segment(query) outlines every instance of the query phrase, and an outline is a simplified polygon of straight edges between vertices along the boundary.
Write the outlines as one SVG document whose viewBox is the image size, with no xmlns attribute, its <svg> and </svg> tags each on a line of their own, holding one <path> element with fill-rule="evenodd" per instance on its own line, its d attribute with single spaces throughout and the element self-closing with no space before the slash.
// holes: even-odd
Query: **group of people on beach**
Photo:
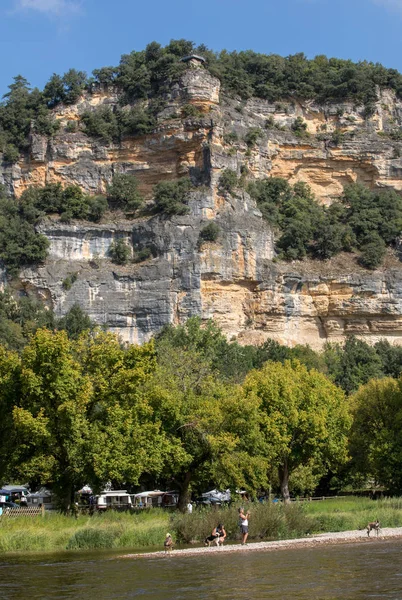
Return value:
<svg viewBox="0 0 402 600">
<path fill-rule="evenodd" d="M 213 529 L 209 536 L 205 538 L 204 546 L 210 546 L 214 544 L 219 547 L 223 544 L 227 536 L 227 534 L 223 524 L 219 523 Z M 242 538 L 241 544 L 245 545 L 248 537 L 249 529 L 249 520 L 250 512 L 245 513 L 244 508 L 240 507 L 238 510 L 239 516 L 239 525 Z M 164 543 L 165 553 L 170 552 L 173 547 L 173 540 L 171 534 L 167 533 Z"/>
</svg>

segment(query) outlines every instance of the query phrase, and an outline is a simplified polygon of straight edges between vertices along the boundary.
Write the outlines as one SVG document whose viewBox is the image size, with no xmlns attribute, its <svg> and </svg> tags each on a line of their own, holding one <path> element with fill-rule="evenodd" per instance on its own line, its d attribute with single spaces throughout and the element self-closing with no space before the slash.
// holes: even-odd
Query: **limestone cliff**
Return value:
<svg viewBox="0 0 402 600">
<path fill-rule="evenodd" d="M 189 175 L 197 186 L 191 194 L 189 215 L 169 217 L 155 216 L 128 221 L 113 213 L 99 225 L 77 222 L 67 225 L 49 218 L 40 227 L 51 242 L 47 264 L 34 269 L 25 269 L 12 285 L 43 298 L 61 316 L 77 301 L 96 323 L 105 324 L 130 342 L 143 342 L 167 323 L 178 323 L 193 315 L 215 318 L 229 337 L 235 337 L 244 343 L 258 343 L 270 337 L 287 344 L 308 343 L 317 349 L 327 340 L 339 341 L 352 332 L 374 342 L 383 337 L 402 344 L 402 273 L 398 259 L 390 253 L 383 268 L 373 273 L 360 268 L 353 256 L 343 255 L 326 262 L 311 261 L 284 264 L 275 260 L 273 234 L 250 197 L 244 191 L 236 197 L 219 193 L 217 182 L 223 169 L 231 168 L 249 179 L 273 175 L 308 183 L 319 200 L 328 203 L 341 194 L 344 184 L 359 181 L 373 188 L 377 186 L 402 190 L 402 142 L 393 141 L 390 134 L 402 123 L 402 104 L 390 90 L 380 91 L 374 115 L 365 119 L 363 109 L 350 103 L 321 105 L 311 102 L 286 101 L 274 104 L 260 99 L 241 100 L 224 96 L 217 81 L 203 67 L 189 68 L 169 92 L 152 135 L 124 139 L 119 145 L 102 143 L 80 131 L 67 134 L 65 127 L 69 121 L 78 120 L 83 111 L 102 105 L 116 105 L 118 98 L 114 91 L 97 91 L 83 96 L 75 106 L 57 108 L 54 113 L 61 124 L 60 132 L 50 139 L 32 134 L 30 151 L 17 165 L 0 167 L 0 182 L 18 197 L 28 185 L 55 182 L 79 184 L 88 193 L 101 193 L 116 172 L 135 174 L 146 197 L 150 197 L 154 183 Z M 153 256 L 144 262 L 121 267 L 112 264 L 107 254 L 111 241 L 123 237 L 133 249 L 151 248 Z M 221 229 L 218 241 L 199 245 L 199 231 L 211 219 L 215 219 Z M 297 138 L 290 128 L 297 116 L 304 117 L 310 135 Z M 260 128 L 262 135 L 253 146 L 243 140 L 251 128 Z M 196 117 L 182 117 L 182 107 L 192 103 L 198 110 Z M 68 292 L 61 284 L 71 272 L 79 276 Z"/>
</svg>

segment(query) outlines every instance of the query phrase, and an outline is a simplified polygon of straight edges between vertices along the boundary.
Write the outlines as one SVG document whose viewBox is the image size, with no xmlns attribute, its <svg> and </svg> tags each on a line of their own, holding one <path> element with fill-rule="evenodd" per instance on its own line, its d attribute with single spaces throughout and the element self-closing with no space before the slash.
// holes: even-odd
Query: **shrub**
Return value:
<svg viewBox="0 0 402 600">
<path fill-rule="evenodd" d="M 294 121 L 291 126 L 292 131 L 297 135 L 305 135 L 307 131 L 307 124 L 302 117 L 298 116 Z"/>
<path fill-rule="evenodd" d="M 102 106 L 92 111 L 85 111 L 80 118 L 84 126 L 84 131 L 88 136 L 100 138 L 106 142 L 111 142 L 120 138 L 120 132 L 118 122 L 115 113 L 113 113 L 110 107 L 104 107 Z"/>
<path fill-rule="evenodd" d="M 151 248 L 147 247 L 146 247 L 136 252 L 136 253 L 134 257 L 134 262 L 137 263 L 143 262 L 147 260 L 153 256 L 153 254 Z"/>
<path fill-rule="evenodd" d="M 69 291 L 70 290 L 72 286 L 78 278 L 78 273 L 76 272 L 72 274 L 67 276 L 63 281 L 62 284 L 63 289 L 67 291 Z"/>
<path fill-rule="evenodd" d="M 220 228 L 218 224 L 213 221 L 206 225 L 202 228 L 199 235 L 200 241 L 211 242 L 213 242 L 217 240 L 219 236 L 220 230 Z"/>
<path fill-rule="evenodd" d="M 224 142 L 228 144 L 231 144 L 236 142 L 237 140 L 238 142 L 238 136 L 236 132 L 234 131 L 231 132 L 226 134 L 224 134 Z"/>
<path fill-rule="evenodd" d="M 155 118 L 150 111 L 138 107 L 134 107 L 129 110 L 124 109 L 117 112 L 116 116 L 119 132 L 119 137 L 126 135 L 138 136 L 147 134 L 152 132 L 156 124 Z"/>
<path fill-rule="evenodd" d="M 8 144 L 5 148 L 3 154 L 3 160 L 5 163 L 9 163 L 13 164 L 19 161 L 20 153 L 17 147 L 13 144 Z"/>
<path fill-rule="evenodd" d="M 259 128 L 253 127 L 255 128 L 250 128 L 245 136 L 244 140 L 248 147 L 251 148 L 256 144 L 258 140 L 261 136 L 261 131 Z"/>
<path fill-rule="evenodd" d="M 67 133 L 73 133 L 77 132 L 78 128 L 78 124 L 77 122 L 73 120 L 69 120 L 67 123 L 65 128 Z"/>
<path fill-rule="evenodd" d="M 154 187 L 154 201 L 156 211 L 170 215 L 181 215 L 189 213 L 188 202 L 188 195 L 191 189 L 191 182 L 189 178 L 184 178 L 177 181 L 165 182 L 161 182 Z"/>
<path fill-rule="evenodd" d="M 235 188 L 236 188 L 238 184 L 238 180 L 237 175 L 233 170 L 227 168 L 221 173 L 219 180 L 218 185 L 221 191 L 225 192 L 232 193 Z"/>
<path fill-rule="evenodd" d="M 111 243 L 109 250 L 109 255 L 114 263 L 120 265 L 125 265 L 129 260 L 131 253 L 129 247 L 123 239 L 119 239 Z"/>
<path fill-rule="evenodd" d="M 382 264 L 386 251 L 386 246 L 383 240 L 379 236 L 375 236 L 375 239 L 361 246 L 361 254 L 359 258 L 359 263 L 367 269 L 374 270 Z"/>
<path fill-rule="evenodd" d="M 143 198 L 138 189 L 138 182 L 134 175 L 126 174 L 115 174 L 113 177 L 112 182 L 107 189 L 108 198 L 110 205 L 114 208 L 120 208 L 126 211 L 136 211 L 143 203 Z"/>
<path fill-rule="evenodd" d="M 99 222 L 106 211 L 108 207 L 108 203 L 106 197 L 101 195 L 97 195 L 99 196 L 87 197 L 88 209 L 88 219 L 94 222 Z"/>
<path fill-rule="evenodd" d="M 181 108 L 181 113 L 182 117 L 186 118 L 191 117 L 198 118 L 203 115 L 199 108 L 192 104 L 186 104 Z"/>
</svg>

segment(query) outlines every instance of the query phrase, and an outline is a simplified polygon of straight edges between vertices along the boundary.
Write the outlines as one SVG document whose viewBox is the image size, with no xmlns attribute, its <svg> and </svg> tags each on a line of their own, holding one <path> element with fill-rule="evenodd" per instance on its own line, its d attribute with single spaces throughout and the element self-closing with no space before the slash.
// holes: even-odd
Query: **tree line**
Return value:
<svg viewBox="0 0 402 600">
<path fill-rule="evenodd" d="M 76 491 L 86 482 L 98 490 L 109 481 L 113 486 L 134 489 L 140 486 L 179 489 L 180 507 L 184 507 L 190 493 L 197 495 L 210 486 L 238 488 L 245 487 L 252 495 L 271 486 L 287 500 L 291 493 L 312 492 L 323 477 L 356 482 L 372 478 L 394 492 L 401 491 L 402 480 L 396 472 L 400 466 L 399 414 L 402 404 L 402 387 L 399 379 L 384 376 L 372 349 L 372 361 L 356 361 L 360 341 L 351 339 L 349 350 L 331 347 L 326 358 L 301 345 L 291 350 L 269 341 L 264 347 L 243 347 L 227 341 L 215 323 L 192 318 L 185 325 L 165 328 L 154 340 L 140 347 L 123 345 L 115 335 L 97 330 L 89 331 L 70 337 L 65 330 L 37 329 L 23 348 L 17 352 L 0 345 L 0 481 L 29 482 L 31 486 L 50 485 L 56 492 L 62 507 L 67 509 Z M 353 393 L 347 394 L 330 370 L 336 362 L 341 375 L 346 366 L 355 377 L 346 382 Z"/>
<path fill-rule="evenodd" d="M 71 69 L 63 75 L 53 74 L 42 90 L 32 89 L 26 79 L 20 75 L 15 77 L 0 105 L 0 149 L 4 161 L 12 163 L 18 160 L 19 153 L 28 149 L 31 131 L 50 136 L 57 132 L 59 124 L 50 111 L 60 103 L 74 104 L 85 89 L 90 91 L 99 86 L 112 86 L 120 92 L 120 105 L 113 111 L 108 108 L 103 108 L 83 116 L 83 122 L 88 135 L 100 135 L 106 140 L 118 139 L 125 135 L 138 135 L 151 131 L 155 124 L 155 115 L 162 106 L 164 95 L 187 67 L 179 59 L 193 53 L 202 54 L 206 60 L 206 67 L 212 74 L 220 79 L 226 92 L 246 99 L 253 96 L 273 101 L 287 98 L 314 99 L 320 102 L 339 102 L 350 100 L 365 106 L 364 113 L 367 117 L 374 111 L 378 88 L 389 88 L 394 90 L 399 98 L 402 94 L 402 76 L 396 69 L 388 69 L 377 63 L 329 58 L 323 55 L 309 59 L 302 53 L 284 57 L 274 54 L 267 55 L 251 51 L 215 52 L 204 45 L 196 46 L 193 42 L 181 39 L 172 41 L 164 47 L 153 41 L 144 50 L 122 55 L 119 65 L 95 69 L 90 78 L 82 71 Z M 146 100 L 146 107 L 139 106 L 123 111 L 120 107 Z M 75 131 L 76 124 L 72 121 L 66 130 Z"/>
</svg>

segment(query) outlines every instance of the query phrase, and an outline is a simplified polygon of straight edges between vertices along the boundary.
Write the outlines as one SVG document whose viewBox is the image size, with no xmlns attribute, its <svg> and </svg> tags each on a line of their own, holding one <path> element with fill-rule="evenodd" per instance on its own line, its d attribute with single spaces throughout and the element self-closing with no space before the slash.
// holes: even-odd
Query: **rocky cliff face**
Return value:
<svg viewBox="0 0 402 600">
<path fill-rule="evenodd" d="M 40 226 L 51 242 L 47 264 L 23 271 L 14 286 L 41 297 L 61 316 L 76 302 L 99 324 L 105 324 L 129 342 L 143 342 L 167 323 L 180 323 L 193 314 L 216 319 L 227 335 L 245 343 L 259 343 L 270 337 L 287 344 L 308 343 L 317 349 L 327 340 L 340 341 L 351 332 L 373 341 L 385 337 L 402 344 L 402 272 L 397 258 L 390 254 L 381 270 L 371 273 L 360 268 L 353 257 L 345 254 L 327 262 L 276 263 L 272 232 L 245 191 L 234 197 L 220 194 L 217 181 L 224 168 L 231 168 L 249 179 L 273 175 L 308 183 L 320 201 L 327 203 L 341 194 L 344 185 L 353 182 L 402 190 L 402 142 L 393 141 L 390 135 L 402 122 L 402 103 L 389 91 L 381 91 L 374 116 L 363 118 L 363 108 L 349 104 L 320 106 L 314 103 L 283 102 L 275 104 L 253 98 L 246 102 L 224 96 L 217 80 L 201 67 L 189 68 L 170 92 L 153 134 L 124 140 L 120 145 L 104 144 L 81 133 L 66 133 L 65 126 L 89 108 L 118 102 L 115 93 L 97 92 L 82 98 L 74 107 L 59 107 L 55 114 L 63 127 L 53 139 L 32 135 L 31 152 L 16 165 L 0 168 L 0 181 L 18 197 L 28 185 L 55 182 L 78 184 L 89 193 L 101 193 L 116 172 L 135 174 L 147 198 L 157 181 L 175 179 L 189 174 L 198 187 L 191 194 L 189 215 L 169 218 L 157 216 L 128 221 L 113 214 L 98 225 L 79 222 L 66 225 L 50 218 Z M 154 256 L 141 263 L 118 267 L 106 255 L 112 241 L 123 237 L 133 250 L 150 247 Z M 199 245 L 199 230 L 213 218 L 222 229 L 218 241 Z M 290 127 L 298 115 L 307 122 L 309 136 L 296 137 Z M 262 134 L 253 146 L 243 141 L 251 128 L 260 128 Z M 191 103 L 199 110 L 196 117 L 182 118 L 181 109 Z M 78 278 L 68 292 L 63 287 L 63 280 L 74 272 Z"/>
</svg>

